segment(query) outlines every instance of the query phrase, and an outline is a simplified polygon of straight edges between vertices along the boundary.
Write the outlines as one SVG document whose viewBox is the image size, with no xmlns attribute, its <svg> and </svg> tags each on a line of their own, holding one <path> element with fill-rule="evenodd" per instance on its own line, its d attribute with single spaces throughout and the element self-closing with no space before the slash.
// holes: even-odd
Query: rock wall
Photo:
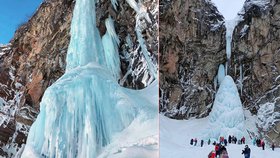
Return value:
<svg viewBox="0 0 280 158">
<path fill-rule="evenodd" d="M 45 0 L 40 6 L 33 16 L 28 21 L 19 27 L 9 45 L 2 49 L 1 63 L 0 68 L 3 71 L 1 79 L 1 87 L 5 87 L 5 89 L 0 88 L 0 96 L 5 103 L 0 108 L 1 113 L 0 130 L 1 135 L 0 139 L 2 151 L 0 151 L 0 155 L 8 157 L 13 157 L 12 155 L 18 147 L 25 143 L 29 128 L 35 119 L 39 111 L 39 104 L 42 96 L 47 87 L 49 86 L 63 74 L 65 69 L 65 63 L 66 53 L 70 37 L 69 35 L 72 12 L 74 5 L 74 1 L 70 0 Z"/>
<path fill-rule="evenodd" d="M 280 142 L 279 130 L 280 122 L 280 115 L 276 113 L 280 112 L 280 50 L 280 5 L 279 0 L 274 0 L 262 1 L 262 3 L 251 0 L 247 0 L 244 5 L 243 11 L 239 15 L 242 19 L 235 28 L 233 35 L 233 53 L 230 66 L 230 73 L 240 84 L 241 78 L 242 78 L 242 95 L 241 97 L 244 107 L 250 110 L 254 114 L 258 115 L 258 126 L 262 134 L 266 135 L 269 140 Z M 268 104 L 273 104 L 274 107 L 273 121 L 269 123 L 267 118 L 261 118 L 259 108 Z M 270 124 L 268 128 L 261 126 L 267 123 Z M 242 76 L 240 74 L 240 64 L 242 67 Z"/>
<path fill-rule="evenodd" d="M 211 109 L 215 92 L 214 79 L 217 73 L 219 64 L 226 62 L 225 43 L 225 32 L 224 19 L 217 10 L 217 9 L 209 0 L 182 0 L 172 1 L 162 0 L 160 3 L 161 10 L 160 11 L 160 54 L 159 58 L 160 64 L 160 112 L 164 113 L 166 116 L 177 119 L 186 119 L 190 117 L 203 117 L 208 115 Z"/>
<path fill-rule="evenodd" d="M 45 0 L 40 6 L 33 16 L 15 32 L 14 38 L 10 42 L 10 44 L 0 46 L 0 135 L 0 156 L 9 157 L 13 157 L 20 146 L 24 144 L 30 127 L 36 118 L 40 107 L 40 102 L 45 90 L 61 76 L 64 74 L 66 63 L 66 55 L 70 37 L 70 27 L 73 9 L 75 4 L 75 0 Z M 104 0 L 100 0 L 97 4 L 97 23 L 101 36 L 106 32 L 105 19 L 110 15 L 115 21 L 116 31 L 120 38 L 120 44 L 119 48 L 122 74 L 122 78 L 120 84 L 130 88 L 138 89 L 146 87 L 154 79 L 150 73 L 148 67 L 142 65 L 147 65 L 136 37 L 135 28 L 135 19 L 136 13 L 125 0 L 120 0 L 115 11 L 110 1 Z M 156 0 L 150 0 L 143 3 L 141 7 L 147 10 L 151 23 L 141 19 L 141 30 L 151 57 L 155 66 L 157 66 L 157 57 L 158 43 L 157 39 L 158 27 L 158 6 Z"/>
</svg>

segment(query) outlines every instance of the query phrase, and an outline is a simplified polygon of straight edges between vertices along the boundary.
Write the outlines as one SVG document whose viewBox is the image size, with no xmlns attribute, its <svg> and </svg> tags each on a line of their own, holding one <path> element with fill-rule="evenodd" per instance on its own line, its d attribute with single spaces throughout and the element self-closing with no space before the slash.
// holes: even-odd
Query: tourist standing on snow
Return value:
<svg viewBox="0 0 280 158">
<path fill-rule="evenodd" d="M 220 143 L 221 145 L 224 141 L 224 137 L 221 136 L 220 139 Z"/>
<path fill-rule="evenodd" d="M 237 139 L 234 135 L 234 144 L 238 143 L 237 142 Z"/>
<path fill-rule="evenodd" d="M 229 135 L 228 140 L 229 144 L 230 143 L 232 142 L 232 138 L 231 135 Z"/>
<path fill-rule="evenodd" d="M 218 142 L 215 146 L 216 157 L 218 157 L 220 154 L 220 144 Z"/>
<path fill-rule="evenodd" d="M 190 145 L 193 145 L 194 140 L 192 139 L 191 138 Z"/>
<path fill-rule="evenodd" d="M 233 144 L 236 144 L 237 140 L 233 135 L 231 139 L 231 140 Z"/>
<path fill-rule="evenodd" d="M 225 147 L 222 147 L 221 149 L 221 153 L 219 158 L 229 158 L 227 151 Z"/>
<path fill-rule="evenodd" d="M 261 140 L 261 145 L 263 150 L 265 150 L 265 144 L 264 140 Z"/>
<path fill-rule="evenodd" d="M 245 138 L 244 135 L 241 139 L 241 144 L 245 144 Z"/>
<path fill-rule="evenodd" d="M 274 141 L 271 146 L 272 150 L 274 151 L 275 146 Z"/>
<path fill-rule="evenodd" d="M 209 138 L 208 143 L 209 146 L 211 142 L 211 141 Z"/>
<path fill-rule="evenodd" d="M 261 147 L 261 140 L 259 139 L 258 138 L 256 142 L 258 147 Z"/>
<path fill-rule="evenodd" d="M 214 150 L 210 152 L 208 156 L 208 158 L 216 158 L 216 154 L 215 150 Z"/>
<path fill-rule="evenodd" d="M 205 140 L 201 140 L 201 147 L 203 147 L 204 141 Z"/>
<path fill-rule="evenodd" d="M 251 151 L 249 147 L 247 146 L 249 145 L 245 145 L 245 149 L 243 151 L 242 149 L 242 154 L 244 154 L 244 158 L 250 158 L 250 155 Z"/>
<path fill-rule="evenodd" d="M 228 139 L 224 139 L 224 143 L 226 147 L 228 142 L 227 140 Z"/>
<path fill-rule="evenodd" d="M 197 138 L 195 138 L 194 141 L 194 146 L 198 145 L 197 144 Z"/>
<path fill-rule="evenodd" d="M 256 138 L 254 136 L 252 143 L 253 141 L 253 145 L 256 146 Z"/>
</svg>

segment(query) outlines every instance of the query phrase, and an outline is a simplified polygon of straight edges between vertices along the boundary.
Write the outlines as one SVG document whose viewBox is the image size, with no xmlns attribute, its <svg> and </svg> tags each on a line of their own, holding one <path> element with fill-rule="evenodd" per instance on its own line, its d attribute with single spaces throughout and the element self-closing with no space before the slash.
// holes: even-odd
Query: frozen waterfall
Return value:
<svg viewBox="0 0 280 158">
<path fill-rule="evenodd" d="M 231 52 L 232 36 L 234 29 L 238 21 L 239 20 L 235 19 L 233 20 L 229 20 L 225 22 L 226 28 L 226 51 L 227 59 L 230 60 L 231 56 Z"/>
<path fill-rule="evenodd" d="M 101 38 L 96 25 L 95 4 L 95 0 L 77 0 L 74 11 L 71 28 L 71 39 L 67 55 L 67 69 L 65 74 L 50 87 L 46 91 L 42 99 L 40 106 L 40 112 L 36 120 L 30 130 L 25 148 L 22 154 L 23 158 L 37 157 L 62 158 L 74 158 L 79 157 L 86 158 L 118 156 L 122 149 L 131 146 L 135 147 L 138 141 L 154 138 L 158 133 L 158 107 L 157 103 L 158 93 L 158 84 L 156 80 L 148 88 L 141 90 L 132 90 L 121 87 L 118 82 L 120 67 L 118 53 L 118 38 L 115 32 L 113 22 L 109 16 L 106 22 L 107 33 Z M 152 149 L 156 154 L 158 149 L 154 148 Z M 157 144 L 157 141 L 153 141 L 152 144 Z"/>
<path fill-rule="evenodd" d="M 230 76 L 225 76 L 220 86 L 216 95 L 213 107 L 209 117 L 209 127 L 206 132 L 207 132 L 207 136 L 205 137 L 210 138 L 217 139 L 221 136 L 225 136 L 226 137 L 230 135 L 234 135 L 235 136 L 239 139 L 244 136 L 248 138 L 248 135 L 245 129 L 244 123 L 245 119 L 244 118 L 244 114 L 241 101 L 239 95 L 237 88 L 233 80 Z"/>
</svg>

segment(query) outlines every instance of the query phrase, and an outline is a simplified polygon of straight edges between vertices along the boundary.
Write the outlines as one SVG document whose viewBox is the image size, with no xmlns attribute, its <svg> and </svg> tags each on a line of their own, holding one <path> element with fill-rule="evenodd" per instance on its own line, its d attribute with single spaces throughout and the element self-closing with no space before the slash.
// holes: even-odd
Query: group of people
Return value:
<svg viewBox="0 0 280 158">
<path fill-rule="evenodd" d="M 229 135 L 228 140 L 229 138 L 229 143 L 236 144 L 245 144 L 245 137 L 244 136 L 239 140 L 234 136 Z"/>
<path fill-rule="evenodd" d="M 209 138 L 207 144 L 210 145 L 211 143 L 215 146 L 215 149 L 210 152 L 208 156 L 208 158 L 218 158 L 216 157 L 223 158 L 229 158 L 226 148 L 226 147 L 228 143 L 237 144 L 244 144 L 246 143 L 245 139 L 246 140 L 244 136 L 239 140 L 234 136 L 229 135 L 228 139 L 225 139 L 225 138 L 221 136 L 218 143 L 215 141 L 211 142 L 211 141 Z M 259 147 L 262 147 L 263 150 L 265 150 L 265 143 L 263 139 L 259 139 L 253 138 L 253 145 L 255 145 Z M 245 158 L 250 158 L 251 152 L 251 150 L 248 145 L 245 145 L 245 147 L 243 151 L 242 149 L 242 154 L 243 154 Z M 197 138 L 192 138 L 190 142 L 191 145 L 197 146 L 198 140 Z M 200 145 L 202 148 L 204 144 L 204 140 L 200 140 Z M 271 147 L 274 152 L 275 147 L 275 143 L 272 143 Z"/>
<path fill-rule="evenodd" d="M 192 139 L 194 138 L 192 138 L 190 142 L 190 144 L 196 146 L 198 141 L 197 138 Z M 201 140 L 200 145 L 202 148 L 204 144 L 204 140 Z"/>
</svg>

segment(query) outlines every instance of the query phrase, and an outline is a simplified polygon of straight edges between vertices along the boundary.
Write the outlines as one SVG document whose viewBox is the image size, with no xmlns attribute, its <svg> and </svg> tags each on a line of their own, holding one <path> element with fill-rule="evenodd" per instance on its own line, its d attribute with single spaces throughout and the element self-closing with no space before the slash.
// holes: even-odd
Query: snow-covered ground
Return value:
<svg viewBox="0 0 280 158">
<path fill-rule="evenodd" d="M 161 115 L 160 118 L 160 158 L 169 158 L 173 157 L 180 158 L 206 158 L 211 150 L 215 150 L 213 145 L 205 145 L 203 147 L 200 147 L 200 139 L 198 136 L 202 134 L 200 133 L 206 129 L 208 125 L 208 117 L 202 119 L 178 120 L 173 120 Z M 251 158 L 280 158 L 280 149 L 276 147 L 275 151 L 272 151 L 271 148 L 266 148 L 264 151 L 257 147 L 252 145 L 251 141 L 246 143 L 248 143 L 251 150 Z M 230 144 L 226 147 L 230 158 L 245 158 L 241 153 L 245 146 L 246 145 L 238 145 Z M 245 125 L 249 125 L 249 129 L 253 129 L 252 121 L 254 120 L 253 117 L 247 117 Z M 197 137 L 198 141 L 197 146 L 190 146 L 190 139 Z M 245 114 L 249 112 L 245 112 Z M 207 141 L 203 141 L 206 143 Z"/>
</svg>

